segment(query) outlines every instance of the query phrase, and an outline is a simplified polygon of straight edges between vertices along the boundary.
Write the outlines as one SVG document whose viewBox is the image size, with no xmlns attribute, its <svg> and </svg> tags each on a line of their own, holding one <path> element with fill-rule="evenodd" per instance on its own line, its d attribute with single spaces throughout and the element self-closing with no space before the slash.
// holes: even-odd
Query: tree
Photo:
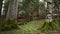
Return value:
<svg viewBox="0 0 60 34">
<path fill-rule="evenodd" d="M 1 12 L 2 8 L 3 0 L 0 0 L 0 15 L 1 17 Z"/>
<path fill-rule="evenodd" d="M 2 24 L 0 24 L 0 31 L 2 31 L 14 29 L 18 28 L 17 19 L 18 6 L 18 0 L 12 0 L 14 1 L 10 0 L 9 1 L 9 5 L 7 13 L 6 18 L 4 19 Z"/>
<path fill-rule="evenodd" d="M 53 0 L 54 8 L 54 12 L 55 10 L 57 15 L 58 13 L 57 18 L 59 17 L 59 12 L 60 14 L 59 10 L 60 4 L 60 0 Z"/>
<path fill-rule="evenodd" d="M 3 17 L 1 14 L 3 2 L 3 0 L 0 0 L 0 25 L 2 23 L 4 18 Z"/>
<path fill-rule="evenodd" d="M 54 29 L 59 29 L 59 23 L 60 25 L 59 17 L 57 22 L 57 18 L 55 21 L 54 18 L 51 22 L 47 20 L 49 22 L 45 22 L 42 27 L 42 28 L 39 29 L 43 31 L 48 31 Z M 53 14 L 52 12 L 53 15 L 56 10 L 57 15 L 59 12 L 59 5 L 60 7 L 59 3 L 60 1 L 58 0 L 48 0 L 47 4 L 47 8 L 49 8 L 45 11 L 48 11 L 47 14 L 51 13 L 49 14 L 51 14 L 52 10 L 53 12 L 52 7 L 54 10 Z M 53 16 L 48 16 L 51 17 Z M 49 12 L 50 10 L 51 12 Z M 51 1 L 53 2 L 50 2 Z M 53 6 L 53 5 L 54 5 L 55 6 Z"/>
<path fill-rule="evenodd" d="M 4 12 L 4 17 L 6 17 L 8 10 L 9 5 L 10 1 L 9 0 L 5 0 L 4 6 L 4 10 L 3 14 Z"/>
<path fill-rule="evenodd" d="M 17 19 L 17 15 L 18 9 L 18 0 L 12 0 L 14 1 L 10 0 L 10 4 L 8 9 L 7 16 L 6 15 L 7 20 L 12 20 Z"/>
</svg>

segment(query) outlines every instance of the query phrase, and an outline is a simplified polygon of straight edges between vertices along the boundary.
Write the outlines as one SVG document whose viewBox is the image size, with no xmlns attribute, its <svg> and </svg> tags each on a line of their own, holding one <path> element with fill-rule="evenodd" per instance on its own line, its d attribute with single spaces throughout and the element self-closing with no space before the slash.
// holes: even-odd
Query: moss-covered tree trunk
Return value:
<svg viewBox="0 0 60 34">
<path fill-rule="evenodd" d="M 18 28 L 17 19 L 18 6 L 18 0 L 8 0 L 10 1 L 7 14 L 6 16 L 6 20 L 5 18 L 4 21 L 2 25 L 3 27 L 0 29 L 3 31 L 8 30 L 17 29 Z"/>
<path fill-rule="evenodd" d="M 10 4 L 9 7 L 6 18 L 8 19 L 6 20 L 10 20 L 17 19 L 17 15 L 18 9 L 18 0 L 10 0 Z"/>
</svg>

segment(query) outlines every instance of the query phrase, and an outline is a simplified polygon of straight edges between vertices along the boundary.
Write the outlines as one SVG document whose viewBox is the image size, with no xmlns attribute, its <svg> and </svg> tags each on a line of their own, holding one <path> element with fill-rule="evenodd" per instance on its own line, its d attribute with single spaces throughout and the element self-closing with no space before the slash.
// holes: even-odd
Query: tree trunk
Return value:
<svg viewBox="0 0 60 34">
<path fill-rule="evenodd" d="M 3 16 L 1 16 L 1 12 L 2 8 L 3 0 L 0 0 L 0 25 L 3 21 Z"/>
<path fill-rule="evenodd" d="M 1 12 L 3 0 L 0 0 L 0 15 L 1 17 Z"/>
<path fill-rule="evenodd" d="M 18 0 L 10 0 L 9 8 L 7 14 L 6 19 L 9 20 L 17 19 L 17 15 L 18 9 Z"/>
</svg>

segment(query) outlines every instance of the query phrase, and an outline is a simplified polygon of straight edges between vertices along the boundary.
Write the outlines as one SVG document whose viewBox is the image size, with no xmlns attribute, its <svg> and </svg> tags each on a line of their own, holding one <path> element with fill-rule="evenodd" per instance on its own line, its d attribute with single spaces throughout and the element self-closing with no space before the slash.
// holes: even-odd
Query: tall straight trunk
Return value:
<svg viewBox="0 0 60 34">
<path fill-rule="evenodd" d="M 3 1 L 4 0 L 0 0 L 0 25 L 3 21 L 3 16 L 1 16 L 2 7 Z"/>
<path fill-rule="evenodd" d="M 10 0 L 10 2 L 7 14 L 6 19 L 9 20 L 17 19 L 17 15 L 18 9 L 18 0 Z"/>
<path fill-rule="evenodd" d="M 1 12 L 3 1 L 4 0 L 0 0 L 0 15 L 1 17 Z"/>
</svg>

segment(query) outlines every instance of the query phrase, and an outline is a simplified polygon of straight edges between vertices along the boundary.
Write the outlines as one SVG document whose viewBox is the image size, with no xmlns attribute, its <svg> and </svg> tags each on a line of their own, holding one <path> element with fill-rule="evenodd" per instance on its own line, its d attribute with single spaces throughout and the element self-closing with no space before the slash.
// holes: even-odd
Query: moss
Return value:
<svg viewBox="0 0 60 34">
<path fill-rule="evenodd" d="M 55 22 L 55 24 L 56 28 L 55 26 L 56 30 L 60 30 L 60 18 L 56 18 L 58 19 L 54 19 L 53 22 L 54 24 Z"/>
<path fill-rule="evenodd" d="M 4 19 L 4 20 L 2 24 L 0 24 L 0 30 L 3 31 L 9 30 L 16 29 L 18 28 L 17 19 L 9 20 Z"/>
</svg>

